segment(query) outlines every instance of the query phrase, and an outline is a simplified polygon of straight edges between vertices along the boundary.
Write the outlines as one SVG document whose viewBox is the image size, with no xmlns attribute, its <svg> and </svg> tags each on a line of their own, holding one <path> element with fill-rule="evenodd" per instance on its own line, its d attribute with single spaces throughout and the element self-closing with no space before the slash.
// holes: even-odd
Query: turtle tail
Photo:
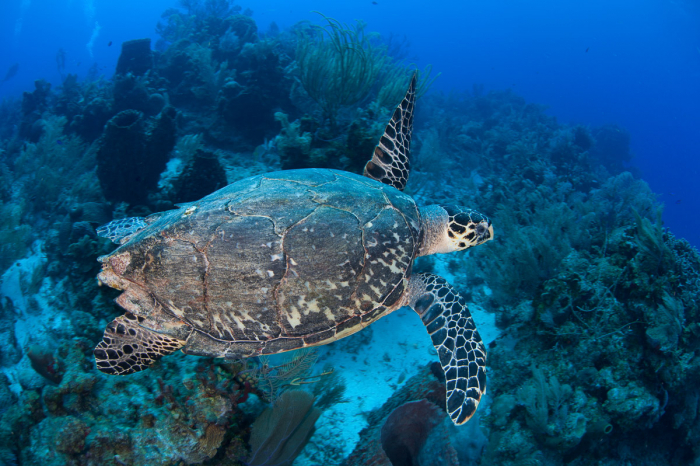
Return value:
<svg viewBox="0 0 700 466">
<path fill-rule="evenodd" d="M 131 313 L 126 313 L 112 321 L 106 328 L 102 340 L 96 347 L 94 351 L 97 368 L 104 373 L 114 375 L 125 375 L 141 371 L 146 369 L 163 356 L 167 355 L 184 346 L 185 342 L 174 338 L 163 335 L 139 326 L 139 317 Z"/>
</svg>

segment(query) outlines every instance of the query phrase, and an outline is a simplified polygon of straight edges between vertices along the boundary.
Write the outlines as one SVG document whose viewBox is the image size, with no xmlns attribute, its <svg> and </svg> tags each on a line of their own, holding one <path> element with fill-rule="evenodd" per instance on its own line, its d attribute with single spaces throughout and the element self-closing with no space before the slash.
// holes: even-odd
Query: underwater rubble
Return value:
<svg viewBox="0 0 700 466">
<path fill-rule="evenodd" d="M 662 226 L 660 202 L 631 164 L 628 133 L 612 125 L 595 128 L 563 125 L 511 91 L 484 91 L 481 86 L 448 95 L 426 93 L 432 79 L 428 69 L 421 74 L 409 192 L 421 205 L 435 203 L 468 205 L 488 214 L 496 226 L 496 240 L 473 252 L 417 259 L 414 271 L 439 271 L 467 297 L 488 343 L 488 393 L 477 415 L 466 426 L 454 427 L 445 413 L 445 390 L 429 338 L 416 315 L 399 311 L 360 333 L 313 352 L 242 362 L 175 356 L 161 360 L 148 372 L 113 378 L 96 371 L 92 351 L 105 326 L 118 314 L 115 290 L 97 286 L 98 258 L 114 248 L 94 230 L 111 219 L 147 215 L 202 196 L 240 178 L 278 169 L 325 167 L 360 172 L 409 78 L 410 70 L 364 31 L 364 24 L 345 25 L 323 16 L 324 28 L 301 23 L 288 30 L 260 30 L 250 12 L 228 2 L 191 2 L 188 9 L 168 9 L 157 29 L 162 39 L 152 48 L 149 38 L 124 42 L 114 77 L 80 80 L 70 73 L 57 88 L 38 78 L 34 90 L 0 106 L 0 464 L 84 465 L 279 464 L 564 465 L 700 465 L 700 258 L 697 249 Z M 364 53 L 328 48 L 334 33 Z M 358 69 L 370 70 L 371 83 L 358 79 Z M 335 60 L 351 61 L 357 68 L 334 66 Z M 366 377 L 376 378 L 376 388 L 366 388 Z"/>
</svg>

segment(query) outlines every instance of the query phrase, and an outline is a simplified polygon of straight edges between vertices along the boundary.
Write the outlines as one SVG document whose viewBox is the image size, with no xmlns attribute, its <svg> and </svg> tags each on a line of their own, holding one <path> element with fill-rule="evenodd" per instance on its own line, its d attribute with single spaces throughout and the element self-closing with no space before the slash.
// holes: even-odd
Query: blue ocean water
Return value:
<svg viewBox="0 0 700 466">
<path fill-rule="evenodd" d="M 700 465 L 700 255 L 700 199 L 696 185 L 700 168 L 700 6 L 690 1 L 491 2 L 178 0 L 6 0 L 0 8 L 0 464 L 443 465 L 597 464 Z M 253 269 L 221 279 L 212 289 L 187 288 L 187 279 L 215 280 L 199 264 L 217 262 L 198 242 L 179 239 L 211 224 L 200 218 L 184 229 L 162 233 L 163 245 L 136 266 L 120 255 L 107 265 L 97 261 L 116 249 L 99 227 L 109 222 L 115 243 L 154 221 L 159 235 L 167 221 L 142 218 L 198 199 L 236 181 L 280 169 L 333 168 L 361 174 L 414 70 L 432 70 L 433 84 L 418 92 L 407 193 L 421 206 L 438 203 L 454 222 L 492 221 L 495 239 L 467 251 L 413 258 L 427 230 L 381 230 L 379 216 L 362 225 L 360 256 L 336 242 L 348 232 L 346 223 L 324 217 L 276 251 L 274 232 L 264 221 L 236 229 L 243 243 L 254 240 Z M 269 337 L 270 326 L 316 341 L 339 321 L 353 329 L 343 312 L 360 302 L 380 303 L 363 317 L 373 322 L 400 295 L 418 310 L 422 299 L 397 292 L 417 273 L 437 274 L 452 285 L 440 318 L 434 305 L 420 317 L 406 305 L 357 333 L 317 348 L 243 360 L 211 358 L 229 340 L 222 330 L 252 346 Z M 322 85 L 305 79 L 304 48 L 320 56 L 333 30 L 355 39 L 363 27 L 369 41 L 343 49 L 367 51 L 383 69 L 353 103 L 331 107 Z M 307 221 L 302 199 L 339 204 L 359 219 L 366 215 L 361 181 L 351 195 L 320 170 L 276 200 L 289 206 L 279 214 L 243 180 L 227 208 L 273 209 L 258 218 Z M 141 354 L 144 371 L 113 377 L 96 361 L 122 358 L 165 334 L 165 346 Z M 105 332 L 103 349 L 130 329 L 145 333 L 120 347 L 123 353 L 92 352 Z M 292 305 L 276 294 L 294 275 L 308 278 Z M 470 400 L 479 399 L 478 410 L 461 426 L 449 418 Z M 194 327 L 204 339 L 186 344 L 197 357 L 171 352 Z M 251 312 L 275 288 L 276 317 Z M 343 302 L 343 290 L 359 274 L 368 285 Z M 475 360 L 483 348 L 487 353 L 487 393 Z M 392 196 L 392 209 L 409 219 L 411 203 Z M 137 264 L 143 234 L 125 245 Z M 277 259 L 294 256 L 295 247 L 306 252 L 279 271 Z M 297 348 L 300 339 L 286 336 L 278 348 Z M 201 204 L 180 211 L 197 220 Z M 402 257 L 406 243 L 416 248 Z M 465 328 L 459 338 L 447 332 Z"/>
<path fill-rule="evenodd" d="M 700 73 L 700 11 L 693 1 L 609 1 L 575 3 L 502 1 L 496 2 L 444 2 L 438 5 L 389 1 L 325 2 L 305 1 L 285 2 L 259 1 L 242 7 L 251 9 L 261 31 L 274 22 L 284 29 L 299 21 L 319 22 L 314 10 L 348 23 L 360 19 L 368 23 L 368 30 L 409 41 L 411 59 L 420 68 L 430 63 L 441 76 L 434 84 L 433 91 L 470 90 L 474 83 L 496 90 L 511 89 L 531 102 L 543 105 L 561 122 L 589 125 L 616 124 L 629 132 L 633 163 L 664 204 L 664 221 L 676 234 L 700 246 L 699 201 L 695 186 L 700 170 L 697 159 L 700 144 L 698 106 L 700 94 L 697 84 Z M 16 63 L 20 64 L 17 75 L 0 86 L 0 96 L 16 96 L 32 88 L 34 79 L 42 78 L 57 85 L 61 81 L 55 65 L 58 48 L 66 51 L 66 72 L 84 76 L 94 63 L 107 78 L 113 73 L 122 41 L 145 37 L 158 38 L 154 28 L 164 10 L 178 5 L 177 1 L 122 2 L 25 0 L 2 2 L 0 75 Z"/>
</svg>

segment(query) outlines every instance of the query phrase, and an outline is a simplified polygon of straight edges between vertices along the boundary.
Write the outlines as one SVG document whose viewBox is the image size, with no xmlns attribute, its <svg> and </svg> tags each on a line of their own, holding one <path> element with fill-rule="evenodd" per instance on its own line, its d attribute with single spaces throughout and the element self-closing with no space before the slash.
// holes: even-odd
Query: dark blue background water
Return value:
<svg viewBox="0 0 700 466">
<path fill-rule="evenodd" d="M 488 90 L 511 88 L 531 102 L 547 105 L 560 122 L 593 125 L 616 123 L 630 132 L 634 163 L 665 205 L 665 221 L 674 233 L 700 246 L 700 198 L 696 184 L 700 171 L 700 7 L 685 1 L 587 1 L 578 3 L 555 1 L 459 1 L 425 2 L 400 0 L 322 1 L 243 1 L 238 4 L 254 11 L 253 17 L 264 31 L 272 21 L 285 28 L 300 20 L 319 21 L 313 9 L 346 23 L 360 18 L 368 23 L 367 30 L 408 36 L 418 66 L 430 63 L 443 75 L 434 83 L 433 90 L 470 90 L 474 83 L 484 84 Z M 3 0 L 0 6 L 0 80 L 13 63 L 21 64 L 16 76 L 0 86 L 0 97 L 20 96 L 22 91 L 31 90 L 35 79 L 44 78 L 58 86 L 60 80 L 55 58 L 59 47 L 67 53 L 66 71 L 84 76 L 94 62 L 106 77 L 112 76 L 122 41 L 149 36 L 157 40 L 154 28 L 162 12 L 178 2 L 162 0 Z"/>
</svg>

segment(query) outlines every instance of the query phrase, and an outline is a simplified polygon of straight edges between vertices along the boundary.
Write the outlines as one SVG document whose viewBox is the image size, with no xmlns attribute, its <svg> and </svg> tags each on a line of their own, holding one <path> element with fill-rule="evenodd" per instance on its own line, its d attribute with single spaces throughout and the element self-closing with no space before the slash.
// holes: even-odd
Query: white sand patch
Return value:
<svg viewBox="0 0 700 466">
<path fill-rule="evenodd" d="M 50 301 L 52 291 L 50 281 L 45 279 L 43 270 L 47 260 L 42 250 L 43 243 L 37 240 L 32 246 L 32 252 L 30 256 L 16 261 L 1 277 L 0 292 L 0 299 L 8 300 L 14 310 L 14 329 L 15 343 L 24 356 L 16 365 L 1 368 L 11 383 L 10 388 L 15 394 L 19 394 L 23 388 L 38 388 L 47 382 L 30 368 L 26 352 L 32 344 L 40 343 L 45 347 L 50 348 L 57 343 L 57 338 L 71 328 L 71 323 L 66 320 L 66 315 L 51 306 Z"/>
<path fill-rule="evenodd" d="M 355 340 L 362 341 L 365 330 L 338 342 L 319 348 L 318 369 L 330 363 L 347 384 L 345 397 L 350 401 L 327 408 L 317 422 L 317 431 L 294 465 L 337 464 L 339 459 L 348 455 L 354 450 L 360 431 L 368 424 L 363 414 L 382 406 L 400 386 L 417 373 L 418 368 L 437 360 L 436 352 L 425 328 L 417 314 L 409 308 L 403 308 L 371 324 L 371 339 L 359 348 L 356 354 L 347 352 L 348 346 L 352 347 Z M 499 332 L 495 325 L 495 315 L 485 311 L 482 307 L 470 303 L 470 310 L 486 346 L 497 337 Z M 454 277 L 447 271 L 444 260 L 439 256 L 434 270 L 449 281 L 454 281 Z"/>
<path fill-rule="evenodd" d="M 403 308 L 371 324 L 372 339 L 361 347 L 357 353 L 348 353 L 340 349 L 348 345 L 352 345 L 352 341 L 341 341 L 320 348 L 318 367 L 328 364 L 332 365 L 348 386 L 344 395 L 349 402 L 337 404 L 327 409 L 317 422 L 317 430 L 309 444 L 295 464 L 299 465 L 334 464 L 332 456 L 347 456 L 352 452 L 359 438 L 359 433 L 367 424 L 364 414 L 381 406 L 400 385 L 416 374 L 417 368 L 436 360 L 434 347 L 418 315 L 408 308 Z M 362 339 L 361 332 L 345 339 Z"/>
</svg>

